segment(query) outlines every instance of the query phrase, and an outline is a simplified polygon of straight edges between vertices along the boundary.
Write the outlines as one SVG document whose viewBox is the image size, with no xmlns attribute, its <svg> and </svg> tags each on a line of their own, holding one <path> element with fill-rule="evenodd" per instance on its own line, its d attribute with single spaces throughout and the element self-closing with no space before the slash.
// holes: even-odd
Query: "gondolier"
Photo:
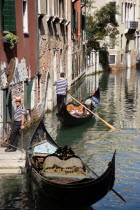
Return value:
<svg viewBox="0 0 140 210">
<path fill-rule="evenodd" d="M 12 122 L 10 137 L 10 146 L 4 151 L 8 152 L 12 152 L 16 151 L 16 149 L 18 141 L 18 136 L 20 128 L 22 131 L 24 128 L 24 124 L 26 112 L 26 110 L 23 104 L 21 104 L 21 99 L 20 97 L 16 97 L 15 101 L 16 105 L 16 108 Z M 13 147 L 11 146 L 12 144 L 13 146 Z"/>
<path fill-rule="evenodd" d="M 66 92 L 68 87 L 68 83 L 66 79 L 64 79 L 65 73 L 63 72 L 60 73 L 60 78 L 58 79 L 54 82 L 54 86 L 56 86 L 57 101 L 57 105 L 58 113 L 62 110 L 61 109 L 65 103 L 66 96 Z"/>
</svg>

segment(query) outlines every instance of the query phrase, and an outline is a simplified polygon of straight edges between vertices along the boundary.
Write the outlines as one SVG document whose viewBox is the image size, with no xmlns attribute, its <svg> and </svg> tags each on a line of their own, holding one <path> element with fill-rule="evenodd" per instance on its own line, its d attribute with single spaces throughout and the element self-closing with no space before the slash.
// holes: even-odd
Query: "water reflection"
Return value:
<svg viewBox="0 0 140 210">
<path fill-rule="evenodd" d="M 35 202 L 34 209 L 37 210 L 93 210 L 93 208 L 91 207 L 71 207 L 70 209 L 69 204 L 68 202 L 67 206 L 63 206 L 61 203 L 61 205 L 55 201 L 44 198 L 43 196 L 39 194 L 34 183 L 30 183 L 30 199 L 34 200 Z"/>
</svg>

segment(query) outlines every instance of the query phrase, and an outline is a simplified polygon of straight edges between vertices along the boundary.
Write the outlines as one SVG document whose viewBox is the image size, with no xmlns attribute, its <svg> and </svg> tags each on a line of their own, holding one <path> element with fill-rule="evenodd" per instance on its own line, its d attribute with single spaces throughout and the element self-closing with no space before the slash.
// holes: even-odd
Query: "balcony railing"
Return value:
<svg viewBox="0 0 140 210">
<path fill-rule="evenodd" d="M 125 26 L 126 29 L 131 30 L 136 30 L 138 27 L 138 21 L 126 21 Z"/>
</svg>

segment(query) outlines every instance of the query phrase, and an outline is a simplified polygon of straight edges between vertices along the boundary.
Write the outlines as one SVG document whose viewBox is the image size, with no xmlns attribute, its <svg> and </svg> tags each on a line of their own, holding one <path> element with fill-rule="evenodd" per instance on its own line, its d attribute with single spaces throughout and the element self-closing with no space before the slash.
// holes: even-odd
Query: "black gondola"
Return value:
<svg viewBox="0 0 140 210">
<path fill-rule="evenodd" d="M 53 155 L 52 153 L 55 153 L 54 156 L 56 157 L 56 151 L 60 148 L 51 137 L 47 131 L 42 120 L 39 124 L 36 130 L 31 139 L 27 152 L 27 156 L 28 170 L 29 178 L 33 181 L 37 188 L 40 193 L 47 198 L 59 203 L 70 206 L 89 206 L 93 204 L 103 198 L 113 187 L 115 179 L 115 152 L 112 158 L 111 162 L 109 162 L 108 166 L 104 173 L 98 177 L 94 178 L 86 164 L 83 163 L 80 158 L 74 155 L 83 167 L 83 173 L 79 175 L 68 174 L 68 171 L 65 175 L 59 174 L 47 172 L 44 175 L 43 171 L 42 173 L 44 165 Z M 58 156 L 57 157 L 59 160 Z"/>
<path fill-rule="evenodd" d="M 94 118 L 93 114 L 87 111 L 84 115 L 83 110 L 85 111 L 81 105 L 77 105 L 71 102 L 63 106 L 60 112 L 60 113 L 57 114 L 58 118 L 63 125 L 66 126 L 73 126 L 82 124 L 88 121 L 90 120 L 88 119 Z M 95 112 L 97 108 L 100 101 L 100 93 L 99 88 L 98 88 L 95 93 L 94 96 L 97 100 L 99 102 L 95 103 L 95 106 L 91 105 L 87 107 L 93 112 Z M 91 96 L 87 98 L 87 99 L 91 98 Z M 84 102 L 83 104 L 85 105 Z"/>
</svg>

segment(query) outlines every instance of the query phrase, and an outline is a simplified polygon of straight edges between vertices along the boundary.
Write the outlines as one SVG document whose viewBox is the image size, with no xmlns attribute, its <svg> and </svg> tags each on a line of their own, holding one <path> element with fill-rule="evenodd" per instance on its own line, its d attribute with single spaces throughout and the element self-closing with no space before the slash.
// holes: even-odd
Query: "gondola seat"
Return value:
<svg viewBox="0 0 140 210">
<path fill-rule="evenodd" d="M 78 176 L 82 176 L 82 178 L 86 178 L 89 177 L 90 179 L 90 175 L 88 174 L 84 171 L 84 167 L 80 159 L 76 157 L 71 157 L 66 160 L 63 160 L 56 156 L 49 156 L 47 157 L 46 157 L 44 162 L 43 164 L 43 168 L 41 172 L 42 175 L 47 176 L 47 174 L 51 174 L 58 175 L 58 176 L 63 175 L 65 177 L 70 176 L 74 176 L 74 177 Z"/>
</svg>

